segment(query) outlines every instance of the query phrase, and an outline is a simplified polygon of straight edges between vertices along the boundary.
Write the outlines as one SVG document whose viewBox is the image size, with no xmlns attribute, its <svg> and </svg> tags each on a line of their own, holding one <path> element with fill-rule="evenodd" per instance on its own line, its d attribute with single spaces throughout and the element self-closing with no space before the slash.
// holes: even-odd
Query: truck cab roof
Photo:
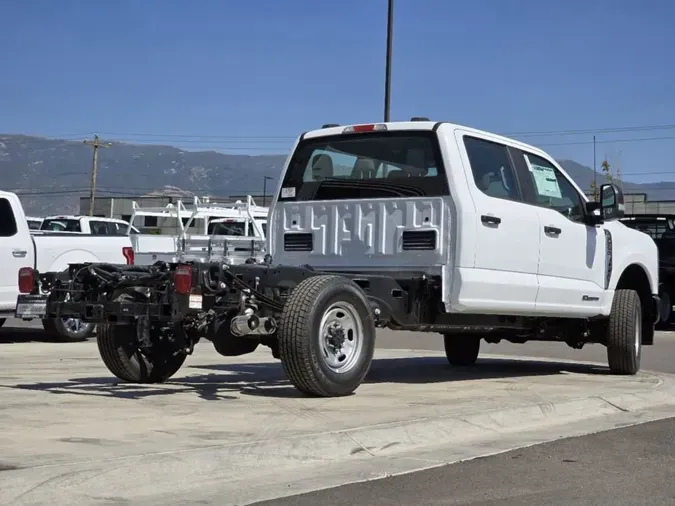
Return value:
<svg viewBox="0 0 675 506">
<path fill-rule="evenodd" d="M 464 125 L 445 121 L 406 121 L 384 122 L 361 124 L 351 124 L 327 127 L 308 131 L 301 135 L 299 140 L 347 134 L 359 133 L 371 131 L 431 131 L 444 133 L 459 130 L 472 134 L 482 138 L 489 138 L 497 142 L 506 143 L 523 148 L 540 155 L 548 156 L 544 151 L 534 146 L 519 141 L 509 137 Z"/>
</svg>

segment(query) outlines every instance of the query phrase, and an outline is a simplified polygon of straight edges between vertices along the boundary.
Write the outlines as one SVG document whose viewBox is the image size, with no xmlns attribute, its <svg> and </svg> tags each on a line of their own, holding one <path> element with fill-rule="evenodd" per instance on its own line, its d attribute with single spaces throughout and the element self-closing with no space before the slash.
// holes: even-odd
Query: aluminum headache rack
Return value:
<svg viewBox="0 0 675 506">
<path fill-rule="evenodd" d="M 251 196 L 247 196 L 246 200 L 229 204 L 212 203 L 208 200 L 195 197 L 189 208 L 180 199 L 174 204 L 158 207 L 142 207 L 133 201 L 131 225 L 138 216 L 153 216 L 158 218 L 158 228 L 165 228 L 167 219 L 176 224 L 178 234 L 145 234 L 137 235 L 131 239 L 138 250 L 136 256 L 140 263 L 154 263 L 155 260 L 175 261 L 205 261 L 212 260 L 235 264 L 242 263 L 248 258 L 263 259 L 266 252 L 266 237 L 265 228 L 269 211 L 267 207 L 257 206 Z M 209 234 L 209 225 L 221 223 L 225 226 L 233 222 L 243 225 L 242 235 Z M 202 221 L 197 233 L 190 233 L 190 228 L 196 220 Z M 167 243 L 163 238 L 173 238 Z"/>
<path fill-rule="evenodd" d="M 179 249 L 176 262 L 195 261 L 208 262 L 213 261 L 222 262 L 232 266 L 245 263 L 250 257 L 258 261 L 263 261 L 267 252 L 266 239 L 258 237 L 226 236 L 218 236 L 212 235 L 188 238 Z"/>
<path fill-rule="evenodd" d="M 208 198 L 201 199 L 195 196 L 189 208 L 185 204 L 181 198 L 174 204 L 170 203 L 165 206 L 155 207 L 140 206 L 136 201 L 132 202 L 132 215 L 129 223 L 133 225 L 136 217 L 144 216 L 150 216 L 165 220 L 177 220 L 178 237 L 186 237 L 188 230 L 196 220 L 203 220 L 202 234 L 207 236 L 209 223 L 225 222 L 229 220 L 238 220 L 245 221 L 247 225 L 244 230 L 244 235 L 249 237 L 248 226 L 250 222 L 254 232 L 253 236 L 265 237 L 265 233 L 259 221 L 267 219 L 269 208 L 257 205 L 250 194 L 244 202 L 240 201 L 230 204 L 211 203 Z"/>
</svg>

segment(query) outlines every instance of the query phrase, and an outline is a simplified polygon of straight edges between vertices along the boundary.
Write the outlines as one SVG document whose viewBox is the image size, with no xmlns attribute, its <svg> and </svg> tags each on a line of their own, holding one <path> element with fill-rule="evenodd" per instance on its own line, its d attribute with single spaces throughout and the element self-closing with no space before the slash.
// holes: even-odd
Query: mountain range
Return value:
<svg viewBox="0 0 675 506">
<path fill-rule="evenodd" d="M 268 155 L 234 155 L 211 151 L 187 151 L 173 146 L 123 143 L 115 142 L 109 147 L 99 149 L 97 196 L 131 196 L 168 194 L 225 196 L 262 193 L 264 176 L 278 177 L 288 154 Z M 83 142 L 13 134 L 0 134 L 0 189 L 18 193 L 28 214 L 38 216 L 79 211 L 79 197 L 88 195 L 92 162 L 92 148 Z M 664 190 L 664 183 L 641 183 L 623 182 L 623 188 L 626 193 L 647 193 L 649 200 L 675 200 L 675 184 L 668 184 L 674 190 Z M 571 160 L 557 160 L 584 191 L 590 190 L 593 179 L 593 169 Z M 268 182 L 268 193 L 276 182 Z M 604 178 L 598 174 L 598 182 Z"/>
</svg>

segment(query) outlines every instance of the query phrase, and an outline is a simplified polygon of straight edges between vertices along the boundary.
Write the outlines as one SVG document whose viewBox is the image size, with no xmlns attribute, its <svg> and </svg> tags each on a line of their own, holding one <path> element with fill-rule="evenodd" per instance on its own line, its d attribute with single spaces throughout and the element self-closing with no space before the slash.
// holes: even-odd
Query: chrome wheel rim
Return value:
<svg viewBox="0 0 675 506">
<path fill-rule="evenodd" d="M 343 374 L 354 368 L 360 355 L 363 344 L 363 325 L 355 307 L 347 302 L 340 301 L 333 304 L 325 311 L 321 320 L 319 337 L 320 343 L 321 356 L 326 366 L 336 373 Z"/>
</svg>

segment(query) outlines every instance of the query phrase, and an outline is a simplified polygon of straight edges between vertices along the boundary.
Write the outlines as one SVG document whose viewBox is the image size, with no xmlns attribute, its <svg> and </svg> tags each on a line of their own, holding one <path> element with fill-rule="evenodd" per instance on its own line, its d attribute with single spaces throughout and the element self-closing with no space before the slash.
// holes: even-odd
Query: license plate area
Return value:
<svg viewBox="0 0 675 506">
<path fill-rule="evenodd" d="M 15 318 L 21 319 L 42 318 L 46 315 L 47 301 L 47 295 L 20 295 L 17 300 L 17 303 L 15 311 Z"/>
</svg>

